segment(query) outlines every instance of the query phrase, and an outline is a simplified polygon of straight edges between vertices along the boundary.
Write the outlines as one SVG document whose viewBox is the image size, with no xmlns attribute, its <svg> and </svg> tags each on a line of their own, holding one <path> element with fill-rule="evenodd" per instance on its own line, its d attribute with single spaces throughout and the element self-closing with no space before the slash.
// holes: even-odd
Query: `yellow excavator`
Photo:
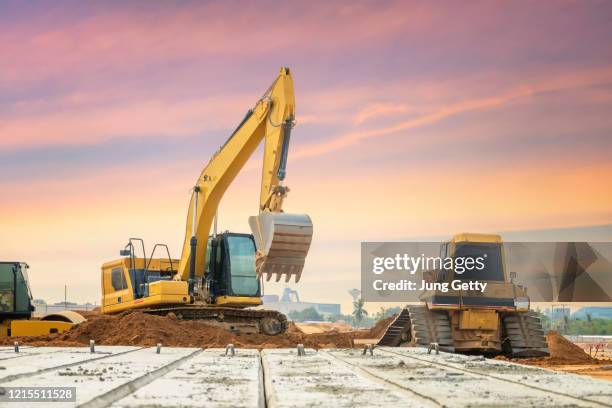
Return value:
<svg viewBox="0 0 612 408">
<path fill-rule="evenodd" d="M 235 332 L 276 335 L 287 330 L 286 316 L 278 312 L 251 308 L 262 304 L 262 282 L 264 275 L 268 281 L 274 276 L 277 282 L 284 276 L 287 283 L 292 276 L 299 282 L 312 239 L 313 227 L 309 215 L 284 213 L 282 207 L 289 188 L 284 184 L 291 132 L 295 124 L 295 102 L 293 80 L 289 68 L 281 68 L 280 74 L 204 168 L 192 190 L 181 258 L 173 260 L 166 245 L 156 244 L 148 258 L 142 239 L 131 239 L 120 253 L 121 258 L 102 265 L 102 313 L 114 313 L 137 309 L 156 315 L 172 314 L 180 319 L 199 319 L 222 325 Z M 227 232 L 217 233 L 216 216 L 220 201 L 226 191 L 263 139 L 265 141 L 258 215 L 248 218 L 252 234 Z M 166 257 L 155 257 L 157 250 L 164 251 Z"/>
<path fill-rule="evenodd" d="M 69 329 L 73 326 L 86 320 L 83 316 L 76 312 L 67 310 L 49 314 L 38 318 L 33 317 L 34 309 L 28 276 L 29 265 L 25 262 L 11 261 L 0 261 L 0 337 L 41 336 L 56 333 L 60 333 Z"/>
<path fill-rule="evenodd" d="M 407 305 L 388 327 L 377 345 L 390 346 L 406 345 L 428 347 L 433 344 L 440 349 L 451 352 L 490 354 L 504 354 L 517 357 L 545 356 L 549 354 L 541 322 L 536 313 L 529 310 L 530 300 L 525 287 L 515 283 L 516 273 L 506 271 L 502 237 L 493 234 L 461 233 L 441 245 L 440 258 L 476 257 L 484 256 L 487 260 L 483 269 L 457 273 L 453 270 L 433 270 L 424 272 L 424 278 L 427 282 L 450 283 L 456 279 L 462 282 L 477 281 L 488 283 L 484 291 L 459 289 L 446 291 L 436 290 L 423 291 L 420 295 L 421 305 Z"/>
</svg>

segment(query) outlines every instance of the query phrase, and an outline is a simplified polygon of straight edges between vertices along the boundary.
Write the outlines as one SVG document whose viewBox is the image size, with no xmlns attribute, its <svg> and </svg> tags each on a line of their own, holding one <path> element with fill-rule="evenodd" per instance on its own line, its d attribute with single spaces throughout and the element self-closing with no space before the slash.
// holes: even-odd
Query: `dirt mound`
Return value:
<svg viewBox="0 0 612 408">
<path fill-rule="evenodd" d="M 548 346 L 550 354 L 550 359 L 561 361 L 565 364 L 592 364 L 597 361 L 587 354 L 579 347 L 555 331 L 550 331 L 547 335 Z"/>
<path fill-rule="evenodd" d="M 360 330 L 355 333 L 355 338 L 362 339 L 377 339 L 382 337 L 386 331 L 388 327 L 393 321 L 397 316 L 397 314 L 394 314 L 378 321 L 376 324 L 369 329 L 365 330 Z"/>
<path fill-rule="evenodd" d="M 550 357 L 526 358 L 517 358 L 509 360 L 530 365 L 534 365 L 544 367 L 549 367 L 571 365 L 596 365 L 601 362 L 593 358 L 584 352 L 583 349 L 573 343 L 555 331 L 550 331 L 547 335 L 547 340 Z M 509 359 L 500 355 L 499 359 Z"/>
<path fill-rule="evenodd" d="M 378 338 L 382 337 L 391 323 L 396 319 L 397 315 L 398 314 L 393 315 L 378 321 L 370 330 L 371 339 L 372 338 Z"/>
<path fill-rule="evenodd" d="M 304 334 L 291 324 L 287 333 L 277 336 L 269 336 L 261 334 L 235 334 L 222 327 L 200 321 L 177 320 L 176 318 L 156 316 L 138 312 L 130 312 L 118 315 L 103 315 L 91 316 L 89 320 L 63 333 L 40 337 L 9 338 L 0 339 L 0 344 L 10 345 L 17 339 L 23 344 L 42 346 L 77 346 L 88 345 L 91 338 L 101 345 L 121 345 L 152 346 L 160 342 L 165 346 L 194 347 L 223 347 L 232 342 L 236 347 L 249 348 L 282 348 L 295 347 L 299 342 L 310 348 L 345 348 L 353 346 L 353 333 L 328 333 Z"/>
</svg>

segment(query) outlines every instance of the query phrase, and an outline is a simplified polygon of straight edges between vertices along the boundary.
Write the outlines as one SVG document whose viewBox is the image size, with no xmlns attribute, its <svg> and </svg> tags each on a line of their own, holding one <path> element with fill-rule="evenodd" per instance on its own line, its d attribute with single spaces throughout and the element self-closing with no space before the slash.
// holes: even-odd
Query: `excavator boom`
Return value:
<svg viewBox="0 0 612 408">
<path fill-rule="evenodd" d="M 201 173 L 194 187 L 188 211 L 186 230 L 177 278 L 189 282 L 190 292 L 193 292 L 193 285 L 204 273 L 207 260 L 205 248 L 220 201 L 227 189 L 261 142 L 265 140 L 260 196 L 259 215 L 250 218 L 250 222 L 257 246 L 257 275 L 264 273 L 269 277 L 275 273 L 278 281 L 283 274 L 288 282 L 292 275 L 299 280 L 312 237 L 312 223 L 307 215 L 282 213 L 282 203 L 289 189 L 283 184 L 285 176 L 290 134 L 295 122 L 295 102 L 293 82 L 289 68 L 281 68 L 279 76 L 246 116 L 224 145 L 216 152 Z"/>
</svg>

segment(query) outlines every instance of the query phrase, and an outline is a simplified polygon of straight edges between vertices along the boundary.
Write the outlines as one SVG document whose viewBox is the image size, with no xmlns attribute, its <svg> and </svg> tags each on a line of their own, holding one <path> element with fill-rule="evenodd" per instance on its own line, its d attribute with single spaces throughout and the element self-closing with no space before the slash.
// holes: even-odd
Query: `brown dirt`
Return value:
<svg viewBox="0 0 612 408">
<path fill-rule="evenodd" d="M 383 336 L 387 329 L 390 324 L 394 321 L 397 316 L 397 314 L 393 314 L 395 315 L 390 316 L 379 321 L 370 329 L 370 334 L 371 338 L 379 338 Z"/>
<path fill-rule="evenodd" d="M 591 364 L 597 361 L 583 351 L 584 350 L 556 332 L 552 331 L 547 334 L 547 340 L 551 357 L 552 358 L 558 361 L 566 361 L 572 364 Z"/>
<path fill-rule="evenodd" d="M 534 358 L 518 359 L 517 361 L 522 363 L 541 366 L 545 367 L 561 365 L 597 364 L 598 360 L 591 357 L 579 347 L 555 331 L 550 331 L 547 335 L 547 340 L 550 356 L 548 357 Z"/>
<path fill-rule="evenodd" d="M 160 342 L 165 346 L 200 347 L 206 348 L 217 347 L 225 347 L 229 342 L 240 348 L 282 348 L 295 347 L 299 342 L 310 348 L 345 348 L 353 346 L 354 333 L 340 333 L 336 332 L 311 334 L 304 334 L 291 322 L 287 333 L 277 336 L 269 336 L 261 334 L 235 334 L 222 327 L 199 321 L 187 321 L 169 317 L 161 317 L 138 312 L 130 312 L 117 315 L 91 315 L 87 321 L 63 333 L 39 337 L 6 338 L 0 340 L 0 344 L 11 345 L 16 340 L 23 344 L 39 346 L 79 346 L 88 345 L 91 338 L 101 345 L 121 345 L 152 346 Z"/>
<path fill-rule="evenodd" d="M 522 364 L 537 366 L 553 370 L 589 376 L 601 379 L 612 380 L 612 365 L 610 360 L 601 360 L 595 359 L 588 355 L 584 350 L 556 332 L 552 331 L 547 334 L 547 339 L 550 355 L 549 357 L 533 358 L 521 358 L 511 359 L 501 356 L 498 359 L 508 360 Z"/>
</svg>

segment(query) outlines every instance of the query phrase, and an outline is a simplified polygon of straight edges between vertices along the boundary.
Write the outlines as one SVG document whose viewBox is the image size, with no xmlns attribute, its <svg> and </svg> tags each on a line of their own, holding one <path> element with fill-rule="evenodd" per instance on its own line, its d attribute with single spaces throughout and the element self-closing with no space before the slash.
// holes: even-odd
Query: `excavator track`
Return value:
<svg viewBox="0 0 612 408">
<path fill-rule="evenodd" d="M 543 328 L 540 320 L 536 313 L 530 311 L 523 313 L 508 313 L 502 316 L 502 321 L 504 332 L 504 340 L 503 344 L 505 354 L 515 357 L 533 357 L 548 356 L 549 352 Z"/>
<path fill-rule="evenodd" d="M 222 325 L 234 332 L 245 333 L 260 333 L 270 335 L 279 335 L 287 332 L 288 324 L 286 316 L 278 311 L 270 310 L 241 309 L 237 308 L 205 306 L 179 306 L 175 307 L 165 307 L 144 309 L 143 312 L 154 315 L 165 316 L 172 313 L 179 319 L 207 321 L 217 325 Z"/>
</svg>

